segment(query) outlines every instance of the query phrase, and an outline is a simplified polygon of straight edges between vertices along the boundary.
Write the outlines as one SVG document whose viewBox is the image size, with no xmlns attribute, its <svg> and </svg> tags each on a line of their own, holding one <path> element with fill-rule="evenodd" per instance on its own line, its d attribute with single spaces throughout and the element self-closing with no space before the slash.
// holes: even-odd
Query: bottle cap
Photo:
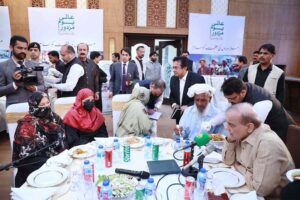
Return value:
<svg viewBox="0 0 300 200">
<path fill-rule="evenodd" d="M 153 183 L 154 181 L 154 179 L 153 178 L 149 178 L 148 181 L 148 183 Z"/>
<path fill-rule="evenodd" d="M 109 184 L 109 180 L 104 180 L 103 182 L 103 186 L 108 186 Z"/>
<path fill-rule="evenodd" d="M 206 169 L 205 168 L 201 168 L 200 171 L 202 173 L 206 173 Z"/>
<path fill-rule="evenodd" d="M 118 139 L 116 138 L 112 141 L 117 142 L 118 142 Z"/>
<path fill-rule="evenodd" d="M 99 149 L 103 149 L 103 145 L 99 145 L 98 147 Z"/>
<path fill-rule="evenodd" d="M 90 161 L 89 160 L 85 160 L 84 163 L 85 165 L 90 163 Z"/>
</svg>

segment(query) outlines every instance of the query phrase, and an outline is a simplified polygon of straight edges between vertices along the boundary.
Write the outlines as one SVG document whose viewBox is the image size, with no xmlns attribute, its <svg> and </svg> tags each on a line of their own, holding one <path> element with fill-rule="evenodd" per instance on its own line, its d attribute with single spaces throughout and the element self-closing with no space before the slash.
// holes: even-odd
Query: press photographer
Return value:
<svg viewBox="0 0 300 200">
<path fill-rule="evenodd" d="M 10 59 L 1 63 L 0 64 L 0 97 L 6 96 L 6 106 L 17 103 L 27 102 L 28 98 L 33 92 L 38 91 L 44 91 L 44 82 L 43 77 L 41 71 L 36 71 L 40 68 L 35 68 L 36 64 L 31 61 L 26 60 L 26 56 L 28 47 L 28 41 L 22 36 L 12 36 L 10 40 L 10 48 L 12 55 Z"/>
</svg>

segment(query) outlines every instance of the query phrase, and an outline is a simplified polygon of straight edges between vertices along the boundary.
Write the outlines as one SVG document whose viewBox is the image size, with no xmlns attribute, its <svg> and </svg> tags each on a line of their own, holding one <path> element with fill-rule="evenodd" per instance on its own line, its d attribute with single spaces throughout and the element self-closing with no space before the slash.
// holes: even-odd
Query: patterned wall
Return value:
<svg viewBox="0 0 300 200">
<path fill-rule="evenodd" d="M 147 17 L 147 26 L 152 27 L 166 27 L 166 0 L 148 0 Z"/>
<path fill-rule="evenodd" d="M 100 7 L 99 0 L 88 0 L 88 9 L 99 9 Z"/>
<path fill-rule="evenodd" d="M 56 8 L 77 8 L 77 1 L 75 0 L 56 0 Z"/>
<path fill-rule="evenodd" d="M 0 0 L 0 6 L 4 6 L 4 4 L 3 0 Z"/>
<path fill-rule="evenodd" d="M 125 0 L 125 10 L 124 12 L 125 26 L 136 26 L 136 0 Z"/>
<path fill-rule="evenodd" d="M 189 9 L 189 0 L 178 0 L 178 5 L 177 10 L 178 8 L 177 17 L 177 27 L 180 28 L 186 28 L 188 27 Z"/>
<path fill-rule="evenodd" d="M 32 0 L 31 3 L 32 7 L 45 7 L 45 1 L 43 0 Z"/>
</svg>

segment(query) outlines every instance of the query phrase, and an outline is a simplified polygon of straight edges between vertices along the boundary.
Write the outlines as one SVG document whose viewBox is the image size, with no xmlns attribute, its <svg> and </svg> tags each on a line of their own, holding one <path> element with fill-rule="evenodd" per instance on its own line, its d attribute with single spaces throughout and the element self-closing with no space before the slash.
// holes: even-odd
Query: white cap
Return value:
<svg viewBox="0 0 300 200">
<path fill-rule="evenodd" d="M 190 98 L 194 97 L 195 94 L 199 94 L 206 93 L 210 95 L 210 96 L 214 96 L 213 95 L 215 91 L 215 89 L 209 85 L 207 84 L 195 84 L 191 86 L 188 90 L 187 94 Z"/>
</svg>

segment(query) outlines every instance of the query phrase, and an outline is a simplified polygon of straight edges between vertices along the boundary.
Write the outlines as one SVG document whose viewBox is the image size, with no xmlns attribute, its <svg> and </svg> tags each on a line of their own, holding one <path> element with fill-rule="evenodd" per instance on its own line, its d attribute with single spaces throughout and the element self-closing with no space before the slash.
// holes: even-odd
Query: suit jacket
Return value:
<svg viewBox="0 0 300 200">
<path fill-rule="evenodd" d="M 187 74 L 188 72 L 186 79 L 184 90 L 183 89 L 182 103 L 181 105 L 186 105 L 188 106 L 193 105 L 194 101 L 193 98 L 190 98 L 187 96 L 188 88 L 193 85 L 197 83 L 205 83 L 205 79 L 200 75 L 193 72 L 188 71 Z M 180 93 L 179 78 L 175 76 L 172 76 L 170 82 L 170 98 L 171 104 L 175 103 L 180 106 Z"/>
<path fill-rule="evenodd" d="M 188 59 L 188 71 L 194 72 L 193 71 L 193 60 Z"/>
<path fill-rule="evenodd" d="M 122 63 L 120 62 L 118 62 L 111 65 L 111 76 L 109 86 L 110 91 L 114 94 L 113 95 L 119 94 L 122 82 L 121 75 L 122 77 Z M 129 79 L 133 82 L 131 86 L 126 87 L 126 94 L 130 94 L 131 93 L 134 86 L 139 80 L 139 75 L 137 67 L 135 63 L 129 61 L 128 63 L 127 74 L 127 79 Z"/>
<path fill-rule="evenodd" d="M 28 97 L 33 93 L 27 90 L 23 86 L 19 86 L 15 91 L 15 89 L 13 85 L 14 80 L 13 79 L 13 75 L 16 70 L 16 65 L 14 61 L 13 61 L 11 57 L 10 59 L 1 63 L 0 64 L 0 97 L 2 96 L 6 96 L 6 106 L 17 103 L 21 103 L 26 102 L 28 101 Z M 44 87 L 44 83 L 43 76 L 41 71 L 33 71 L 32 74 L 37 75 L 38 83 L 37 82 L 37 87 L 38 91 L 40 91 L 44 92 L 45 88 Z M 24 64 L 26 68 L 30 68 L 36 66 L 34 62 L 26 60 Z"/>
</svg>

